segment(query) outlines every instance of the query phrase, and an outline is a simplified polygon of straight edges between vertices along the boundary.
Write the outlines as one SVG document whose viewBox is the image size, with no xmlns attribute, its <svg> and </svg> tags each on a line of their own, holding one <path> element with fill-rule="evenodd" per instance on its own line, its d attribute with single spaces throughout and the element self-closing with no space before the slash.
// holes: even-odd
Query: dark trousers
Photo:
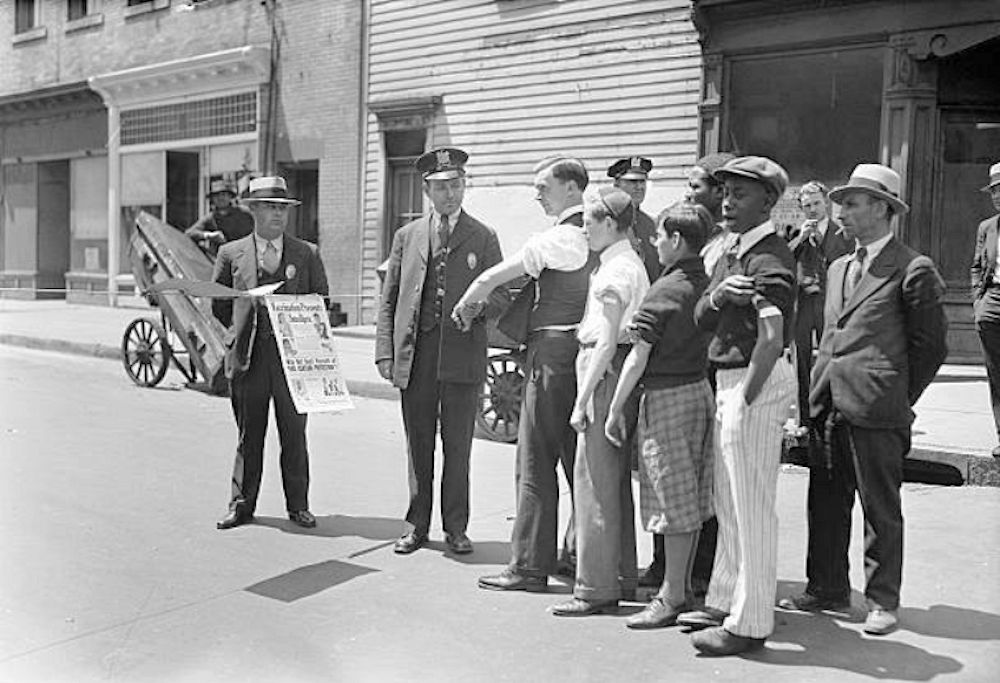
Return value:
<svg viewBox="0 0 1000 683">
<path fill-rule="evenodd" d="M 828 470 L 822 465 L 814 466 L 810 474 L 807 509 L 809 535 L 806 572 L 808 579 L 807 592 L 813 596 L 835 600 L 847 600 L 850 594 L 848 552 L 855 490 L 860 498 L 865 520 L 864 553 L 866 582 L 865 595 L 869 608 L 898 609 L 903 559 L 903 520 L 900 498 L 904 459 L 910 447 L 909 429 L 867 429 L 845 424 L 833 427 L 831 439 L 832 467 Z"/>
<path fill-rule="evenodd" d="M 824 293 L 808 294 L 800 293 L 797 300 L 794 335 L 798 389 L 799 423 L 804 425 L 809 415 L 809 394 L 813 361 L 813 350 L 822 336 L 824 324 Z"/>
<path fill-rule="evenodd" d="M 440 500 L 443 530 L 449 534 L 465 533 L 469 517 L 469 461 L 480 386 L 474 383 L 443 382 L 438 379 L 438 366 L 440 346 L 440 326 L 418 334 L 409 384 L 401 393 L 402 414 L 408 449 L 410 501 L 406 519 L 418 533 L 426 534 L 430 527 L 433 499 L 435 442 L 439 423 L 443 452 L 443 465 Z"/>
<path fill-rule="evenodd" d="M 995 425 L 1000 437 L 1000 286 L 990 286 L 975 307 L 975 324 L 981 343 L 989 382 L 990 396 Z"/>
<path fill-rule="evenodd" d="M 576 441 L 576 433 L 568 423 L 576 396 L 576 377 L 575 366 L 578 344 L 573 335 L 543 337 L 529 342 L 526 360 L 526 384 L 521 406 L 515 476 L 517 496 L 517 512 L 512 535 L 512 552 L 511 567 L 520 573 L 531 576 L 545 576 L 556 571 L 559 491 L 557 466 L 561 464 L 572 494 Z M 575 561 L 575 535 L 573 521 L 571 517 L 564 538 L 564 553 L 566 561 Z"/>
<path fill-rule="evenodd" d="M 280 464 L 287 511 L 308 510 L 309 465 L 306 438 L 307 415 L 296 412 L 284 375 L 274 337 L 265 333 L 259 333 L 254 341 L 248 371 L 234 377 L 230 382 L 231 403 L 239 434 L 239 438 L 232 479 L 232 494 L 230 507 L 249 514 L 254 513 L 262 476 L 264 444 L 271 401 L 273 399 L 281 449 Z"/>
</svg>

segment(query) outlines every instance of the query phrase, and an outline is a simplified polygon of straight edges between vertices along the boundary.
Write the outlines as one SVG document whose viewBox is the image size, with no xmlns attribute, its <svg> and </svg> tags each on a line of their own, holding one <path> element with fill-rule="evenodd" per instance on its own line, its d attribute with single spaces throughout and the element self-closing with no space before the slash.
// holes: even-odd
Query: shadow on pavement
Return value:
<svg viewBox="0 0 1000 683">
<path fill-rule="evenodd" d="M 933 653 L 916 646 L 901 642 L 890 636 L 883 638 L 863 636 L 857 622 L 848 627 L 827 615 L 790 612 L 778 614 L 778 624 L 765 649 L 746 657 L 765 664 L 785 666 L 818 667 L 847 671 L 879 679 L 914 681 L 929 681 L 942 674 L 955 673 L 963 669 L 963 664 L 952 657 Z"/>
<path fill-rule="evenodd" d="M 277 529 L 286 533 L 334 538 L 351 536 L 380 541 L 395 540 L 405 532 L 406 526 L 402 520 L 376 517 L 355 517 L 343 515 L 317 516 L 317 527 L 310 529 L 302 528 L 284 518 L 261 516 L 255 518 L 255 525 Z"/>
<path fill-rule="evenodd" d="M 335 560 L 331 560 L 298 568 L 284 574 L 268 579 L 245 588 L 247 592 L 288 603 L 310 596 L 363 575 L 379 571 L 371 568 Z"/>
<path fill-rule="evenodd" d="M 964 640 L 1000 640 L 1000 615 L 977 610 L 946 605 L 934 605 L 927 609 L 904 607 L 900 609 L 900 628 L 918 634 L 934 637 Z"/>
</svg>

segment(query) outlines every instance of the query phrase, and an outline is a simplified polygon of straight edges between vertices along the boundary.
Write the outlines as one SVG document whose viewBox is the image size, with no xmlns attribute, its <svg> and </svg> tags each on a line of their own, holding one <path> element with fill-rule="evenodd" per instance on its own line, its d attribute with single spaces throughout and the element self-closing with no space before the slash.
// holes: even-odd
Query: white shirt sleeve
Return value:
<svg viewBox="0 0 1000 683">
<path fill-rule="evenodd" d="M 536 279 L 545 268 L 563 271 L 572 271 L 577 270 L 586 264 L 588 256 L 588 248 L 586 240 L 581 230 L 573 226 L 557 225 L 543 232 L 531 235 L 519 253 L 519 258 L 527 274 Z"/>
</svg>

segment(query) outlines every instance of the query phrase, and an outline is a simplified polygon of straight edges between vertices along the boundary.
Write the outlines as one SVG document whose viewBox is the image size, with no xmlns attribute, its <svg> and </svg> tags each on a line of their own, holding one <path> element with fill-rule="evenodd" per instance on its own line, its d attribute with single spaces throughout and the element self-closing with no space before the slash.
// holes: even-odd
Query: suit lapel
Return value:
<svg viewBox="0 0 1000 683">
<path fill-rule="evenodd" d="M 841 319 L 853 312 L 862 302 L 889 281 L 898 268 L 896 258 L 900 245 L 894 236 L 885 246 L 872 263 L 861 279 L 851 297 L 845 302 L 840 314 Z M 845 264 L 844 270 L 846 274 L 846 263 L 850 262 L 850 257 Z M 842 283 L 840 291 L 843 292 Z"/>
<path fill-rule="evenodd" d="M 833 262 L 828 269 L 827 296 L 832 298 L 835 311 L 839 317 L 844 305 L 843 295 L 844 287 L 844 279 L 846 272 L 848 261 L 841 258 Z"/>
<path fill-rule="evenodd" d="M 471 236 L 472 232 L 467 214 L 462 210 L 449 238 L 448 246 L 450 252 L 456 251 L 461 245 L 465 241 Z"/>
<path fill-rule="evenodd" d="M 430 246 L 430 226 L 432 214 L 428 214 L 420 219 L 415 226 L 413 238 L 416 242 L 417 250 L 423 264 L 427 264 L 429 260 Z"/>
<path fill-rule="evenodd" d="M 248 289 L 252 289 L 258 286 L 258 272 L 255 237 L 252 235 L 244 242 L 239 265 L 240 269 L 245 275 L 245 281 Z"/>
<path fill-rule="evenodd" d="M 992 277 L 993 271 L 997 262 L 997 253 L 998 225 L 1000 225 L 1000 215 L 994 217 L 988 226 L 986 233 L 985 248 L 987 259 L 984 269 L 984 273 L 988 273 L 987 278 Z"/>
</svg>

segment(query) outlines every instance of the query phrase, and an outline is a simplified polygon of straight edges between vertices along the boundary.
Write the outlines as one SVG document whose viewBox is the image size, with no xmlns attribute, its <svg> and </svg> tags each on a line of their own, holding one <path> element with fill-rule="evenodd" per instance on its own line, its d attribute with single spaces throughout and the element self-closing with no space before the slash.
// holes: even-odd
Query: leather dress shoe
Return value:
<svg viewBox="0 0 1000 683">
<path fill-rule="evenodd" d="M 702 629 L 714 627 L 721 627 L 721 625 L 728 614 L 719 610 L 706 606 L 701 609 L 681 613 L 676 620 L 679 625 L 695 629 Z"/>
<path fill-rule="evenodd" d="M 551 609 L 551 613 L 556 616 L 569 617 L 578 617 L 609 613 L 617 611 L 618 607 L 618 600 L 610 600 L 592 601 L 575 598 L 567 602 L 555 605 Z"/>
<path fill-rule="evenodd" d="M 671 607 L 662 597 L 656 596 L 646 605 L 643 611 L 629 617 L 626 621 L 626 627 L 637 630 L 661 628 L 676 625 L 678 616 L 685 610 L 687 606 Z"/>
<path fill-rule="evenodd" d="M 398 539 L 395 543 L 394 548 L 394 552 L 398 554 L 409 554 L 420 548 L 428 541 L 428 537 L 426 533 L 419 533 L 414 530 L 409 532 Z"/>
<path fill-rule="evenodd" d="M 898 626 L 898 617 L 895 611 L 885 610 L 876 608 L 869 611 L 863 629 L 865 633 L 872 635 L 885 635 L 895 630 Z"/>
<path fill-rule="evenodd" d="M 765 638 L 756 638 L 741 636 L 734 634 L 722 627 L 717 627 L 699 631 L 691 635 L 691 639 L 693 646 L 704 654 L 714 656 L 724 656 L 737 654 L 762 647 L 765 642 Z"/>
<path fill-rule="evenodd" d="M 464 532 L 453 534 L 447 534 L 445 539 L 448 546 L 453 553 L 460 555 L 469 554 L 473 552 L 473 545 L 471 541 Z"/>
<path fill-rule="evenodd" d="M 507 567 L 499 574 L 480 577 L 478 581 L 478 587 L 488 590 L 507 591 L 547 592 L 547 578 L 524 575 Z"/>
<path fill-rule="evenodd" d="M 233 528 L 253 521 L 253 515 L 238 509 L 231 509 L 223 518 L 216 523 L 217 529 L 222 530 Z"/>
<path fill-rule="evenodd" d="M 778 602 L 778 606 L 783 609 L 808 612 L 827 611 L 846 611 L 850 609 L 850 601 L 847 599 L 838 600 L 823 598 L 807 593 L 803 593 L 798 595 L 783 598 Z"/>
<path fill-rule="evenodd" d="M 292 511 L 288 513 L 288 518 L 297 525 L 306 528 L 315 528 L 317 523 L 315 517 L 307 510 L 300 510 L 296 511 Z"/>
</svg>

